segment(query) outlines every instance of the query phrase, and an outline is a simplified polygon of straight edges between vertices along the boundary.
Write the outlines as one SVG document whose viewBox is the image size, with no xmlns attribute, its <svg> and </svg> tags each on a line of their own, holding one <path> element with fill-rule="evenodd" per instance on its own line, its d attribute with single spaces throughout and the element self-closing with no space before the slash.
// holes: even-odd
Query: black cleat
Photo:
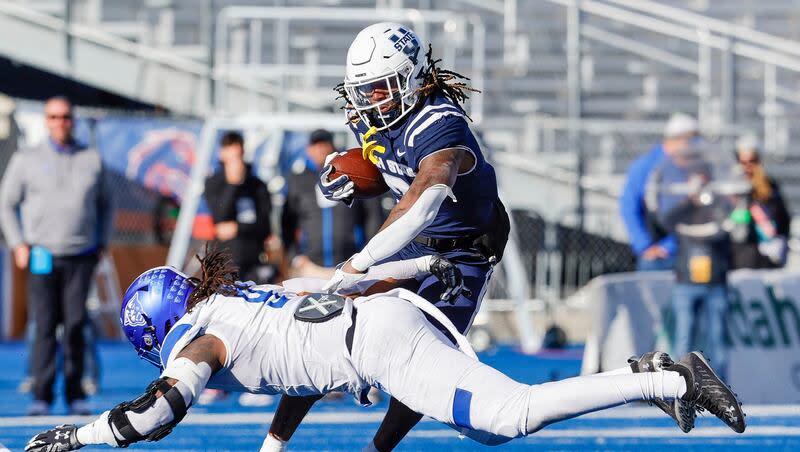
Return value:
<svg viewBox="0 0 800 452">
<path fill-rule="evenodd" d="M 743 433 L 746 427 L 745 415 L 736 396 L 714 371 L 700 352 L 691 352 L 667 370 L 674 370 L 680 372 L 687 379 L 687 392 L 682 398 L 695 402 L 697 411 L 706 410 L 713 414 L 737 433 Z M 691 375 L 687 376 L 687 369 Z"/>
<path fill-rule="evenodd" d="M 690 432 L 693 428 L 696 414 L 694 401 L 677 399 L 669 402 L 661 399 L 656 399 L 650 402 L 663 411 L 673 419 L 681 430 L 686 433 Z M 655 351 L 646 353 L 639 357 L 633 356 L 627 360 L 634 373 L 647 372 L 658 372 L 674 365 L 673 361 L 667 353 Z"/>
</svg>

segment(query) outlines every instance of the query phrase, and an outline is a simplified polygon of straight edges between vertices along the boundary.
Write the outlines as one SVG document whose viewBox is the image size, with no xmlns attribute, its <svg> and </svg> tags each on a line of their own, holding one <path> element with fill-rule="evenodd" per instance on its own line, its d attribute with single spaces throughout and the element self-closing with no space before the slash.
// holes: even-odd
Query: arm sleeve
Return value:
<svg viewBox="0 0 800 452">
<path fill-rule="evenodd" d="M 652 238 L 646 226 L 645 218 L 644 195 L 645 186 L 647 181 L 648 173 L 644 160 L 640 159 L 635 162 L 628 171 L 626 182 L 620 197 L 620 212 L 624 223 L 628 232 L 632 249 L 637 256 L 646 250 L 652 243 Z"/>
<path fill-rule="evenodd" d="M 448 186 L 443 184 L 436 184 L 426 189 L 409 209 L 399 218 L 372 238 L 363 249 L 352 258 L 351 264 L 357 271 L 363 271 L 374 264 L 391 256 L 401 249 L 429 225 L 433 222 L 442 203 L 447 196 L 452 196 L 452 192 Z"/>
<path fill-rule="evenodd" d="M 256 219 L 255 223 L 245 224 L 247 223 L 238 223 L 239 236 L 250 237 L 260 240 L 265 240 L 271 232 L 270 218 L 271 208 L 271 201 L 268 189 L 262 181 L 254 177 L 253 185 L 254 189 L 252 194 L 256 205 Z"/>
<path fill-rule="evenodd" d="M 6 170 L 0 185 L 0 226 L 4 235 L 7 245 L 12 249 L 24 242 L 22 228 L 18 213 L 18 208 L 24 197 L 24 183 L 21 174 L 22 157 L 18 150 L 12 157 Z"/>
<path fill-rule="evenodd" d="M 360 292 L 364 292 L 377 283 L 385 280 L 392 279 L 399 281 L 413 279 L 430 273 L 430 267 L 434 256 L 428 255 L 417 258 L 390 262 L 372 266 L 368 270 L 366 276 L 356 283 L 355 287 Z"/>
<path fill-rule="evenodd" d="M 100 183 L 97 200 L 98 232 L 98 244 L 101 248 L 105 248 L 109 242 L 113 228 L 113 205 L 111 188 L 109 178 L 110 174 L 101 162 Z"/>
</svg>

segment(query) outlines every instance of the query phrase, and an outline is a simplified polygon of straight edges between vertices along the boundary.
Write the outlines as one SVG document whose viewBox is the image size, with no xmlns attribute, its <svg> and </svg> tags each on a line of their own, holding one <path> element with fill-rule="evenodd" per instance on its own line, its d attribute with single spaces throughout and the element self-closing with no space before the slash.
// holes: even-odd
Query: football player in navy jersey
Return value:
<svg viewBox="0 0 800 452">
<path fill-rule="evenodd" d="M 379 169 L 397 202 L 380 230 L 360 251 L 339 267 L 324 289 L 345 293 L 363 278 L 367 268 L 376 263 L 440 254 L 456 265 L 463 276 L 463 287 L 447 291 L 437 278 L 424 278 L 416 289 L 417 293 L 437 306 L 463 334 L 470 328 L 486 290 L 494 265 L 501 259 L 511 224 L 499 198 L 494 168 L 485 160 L 478 143 L 468 125 L 468 117 L 460 103 L 467 99 L 468 88 L 459 74 L 438 68 L 429 48 L 425 53 L 420 39 L 411 29 L 401 24 L 384 22 L 369 26 L 358 34 L 348 50 L 344 83 L 336 88 L 344 100 L 347 119 L 353 132 L 361 143 L 364 154 Z M 422 417 L 392 398 L 386 417 L 372 442 L 365 450 L 391 450 Z M 314 401 L 289 400 L 283 397 L 270 433 L 286 441 Z M 326 198 L 351 203 L 355 184 L 345 175 L 329 181 L 332 168 L 328 163 L 336 154 L 330 155 L 320 175 L 319 188 Z"/>
</svg>

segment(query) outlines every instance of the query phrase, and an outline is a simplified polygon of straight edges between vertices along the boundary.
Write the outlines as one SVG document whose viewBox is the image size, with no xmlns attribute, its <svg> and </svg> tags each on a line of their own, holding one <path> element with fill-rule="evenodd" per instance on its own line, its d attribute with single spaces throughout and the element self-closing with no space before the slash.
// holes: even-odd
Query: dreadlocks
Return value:
<svg viewBox="0 0 800 452">
<path fill-rule="evenodd" d="M 235 283 L 238 278 L 238 268 L 233 262 L 231 254 L 228 252 L 215 250 L 209 251 L 208 245 L 206 245 L 205 252 L 205 257 L 195 256 L 201 264 L 201 278 L 193 277 L 189 279 L 196 284 L 196 288 L 192 292 L 187 302 L 187 312 L 191 311 L 197 304 L 214 294 L 218 294 L 230 296 L 236 294 L 236 290 Z"/>
<path fill-rule="evenodd" d="M 460 81 L 450 82 L 454 80 L 462 80 L 469 81 L 469 78 L 451 70 L 441 69 L 437 66 L 441 59 L 433 59 L 432 52 L 432 47 L 429 43 L 428 49 L 425 55 L 426 60 L 426 64 L 418 77 L 423 78 L 423 84 L 418 90 L 422 98 L 437 92 L 441 93 L 459 107 L 461 107 L 461 103 L 465 101 L 469 98 L 467 91 L 476 92 L 481 92 Z"/>
<path fill-rule="evenodd" d="M 441 59 L 434 59 L 432 55 L 432 45 L 428 44 L 428 49 L 425 55 L 426 61 L 425 67 L 415 76 L 422 80 L 422 86 L 416 90 L 421 98 L 438 93 L 443 95 L 463 110 L 461 103 L 465 101 L 469 98 L 468 91 L 473 92 L 480 93 L 480 91 L 473 88 L 462 81 L 454 81 L 459 80 L 469 81 L 470 79 L 454 71 L 439 68 L 437 64 L 441 62 Z M 352 101 L 348 98 L 343 82 L 338 84 L 333 88 L 338 95 L 335 100 L 344 99 L 344 105 L 340 108 L 348 110 L 352 109 Z M 355 112 L 348 117 L 349 122 L 355 123 L 359 121 L 359 117 Z M 470 119 L 468 115 L 465 116 Z"/>
</svg>

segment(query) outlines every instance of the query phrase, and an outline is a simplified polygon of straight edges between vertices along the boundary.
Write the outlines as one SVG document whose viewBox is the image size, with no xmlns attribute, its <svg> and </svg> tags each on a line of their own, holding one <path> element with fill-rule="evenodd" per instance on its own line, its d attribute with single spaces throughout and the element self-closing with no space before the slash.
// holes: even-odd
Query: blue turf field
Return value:
<svg viewBox="0 0 800 452">
<path fill-rule="evenodd" d="M 399 447 L 400 451 L 541 450 L 553 451 L 604 450 L 729 450 L 800 450 L 800 406 L 747 406 L 749 425 L 747 434 L 737 436 L 712 417 L 698 418 L 698 427 L 692 434 L 684 435 L 656 408 L 644 406 L 616 409 L 551 426 L 532 436 L 497 448 L 483 447 L 469 440 L 460 440 L 454 431 L 434 421 L 423 421 Z M 133 446 L 129 450 L 187 451 L 192 450 L 257 450 L 267 430 L 273 407 L 257 409 L 240 407 L 232 397 L 210 408 L 197 407 L 171 435 L 160 442 Z M 348 400 L 319 403 L 292 440 L 290 451 L 345 451 L 358 450 L 369 441 L 380 421 L 385 404 L 370 408 L 359 408 Z M 23 416 L 30 397 L 14 392 L 24 370 L 25 350 L 21 344 L 0 344 L 0 444 L 13 451 L 21 450 L 28 437 L 49 426 L 66 422 L 85 422 L 89 420 L 63 417 L 64 407 L 59 403 L 50 418 L 31 418 Z M 155 369 L 137 359 L 127 344 L 112 343 L 101 345 L 104 374 L 102 384 L 103 392 L 91 401 L 97 412 L 136 396 L 156 374 Z M 521 381 L 535 383 L 577 375 L 580 366 L 578 349 L 532 357 L 521 355 L 508 348 L 502 348 L 491 354 L 482 354 L 481 359 Z M 84 448 L 85 452 L 110 448 Z"/>
</svg>

